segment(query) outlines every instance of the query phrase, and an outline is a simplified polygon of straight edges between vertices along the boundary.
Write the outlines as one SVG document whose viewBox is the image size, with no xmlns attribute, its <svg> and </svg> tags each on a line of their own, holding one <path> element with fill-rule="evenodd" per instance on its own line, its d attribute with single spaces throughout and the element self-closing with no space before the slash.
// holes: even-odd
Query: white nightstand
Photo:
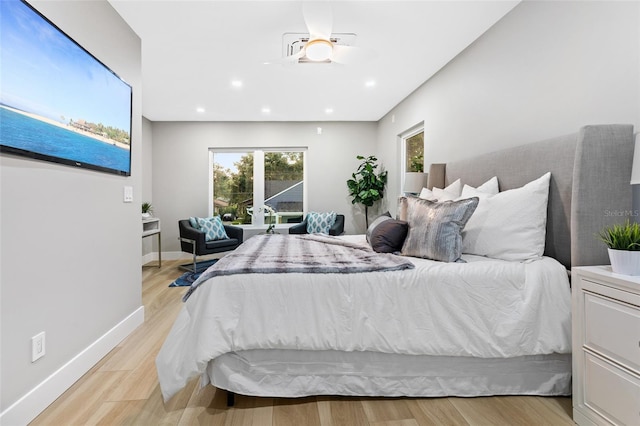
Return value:
<svg viewBox="0 0 640 426">
<path fill-rule="evenodd" d="M 580 425 L 640 425 L 640 277 L 615 274 L 611 272 L 610 266 L 573 267 L 572 272 L 573 399 L 573 420 Z"/>
</svg>

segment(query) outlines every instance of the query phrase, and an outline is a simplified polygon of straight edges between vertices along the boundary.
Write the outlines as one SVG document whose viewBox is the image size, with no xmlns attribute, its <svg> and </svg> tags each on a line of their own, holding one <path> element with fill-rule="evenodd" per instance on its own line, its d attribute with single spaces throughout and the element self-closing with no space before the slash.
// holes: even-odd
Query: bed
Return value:
<svg viewBox="0 0 640 426">
<path fill-rule="evenodd" d="M 629 125 L 585 126 L 577 133 L 459 161 L 430 166 L 429 187 L 444 188 L 458 180 L 476 188 L 495 176 L 502 191 L 519 188 L 550 172 L 543 237 L 544 256 L 528 261 L 509 261 L 470 254 L 462 255 L 463 262 L 445 262 L 401 256 L 412 265 L 359 273 L 289 271 L 285 273 L 254 270 L 230 274 L 214 272 L 187 293 L 185 303 L 156 360 L 158 375 L 164 399 L 169 400 L 191 379 L 200 375 L 202 386 L 209 383 L 232 394 L 275 397 L 298 397 L 316 395 L 400 396 L 567 395 L 571 392 L 570 290 L 568 272 L 572 266 L 608 263 L 606 249 L 593 237 L 602 227 L 618 220 L 631 206 L 630 176 L 633 153 L 633 127 Z M 359 250 L 369 257 L 364 235 L 349 235 L 326 241 L 313 237 L 298 244 L 322 244 L 338 246 L 338 250 Z M 238 256 L 273 251 L 270 246 L 285 237 L 267 236 L 246 241 Z"/>
</svg>

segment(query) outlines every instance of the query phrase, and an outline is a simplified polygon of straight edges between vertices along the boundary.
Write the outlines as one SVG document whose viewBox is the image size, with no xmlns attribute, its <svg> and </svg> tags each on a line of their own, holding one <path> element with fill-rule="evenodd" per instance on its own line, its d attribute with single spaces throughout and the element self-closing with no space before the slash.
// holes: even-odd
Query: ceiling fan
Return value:
<svg viewBox="0 0 640 426">
<path fill-rule="evenodd" d="M 303 15 L 308 31 L 308 36 L 303 35 L 295 43 L 287 45 L 288 47 L 283 58 L 267 63 L 296 63 L 300 62 L 311 63 L 331 63 L 348 64 L 364 61 L 372 56 L 368 51 L 345 43 L 345 41 L 352 43 L 355 39 L 355 34 L 332 34 L 333 20 L 331 5 L 327 2 L 303 2 Z M 283 39 L 294 34 L 295 33 L 286 33 Z"/>
</svg>

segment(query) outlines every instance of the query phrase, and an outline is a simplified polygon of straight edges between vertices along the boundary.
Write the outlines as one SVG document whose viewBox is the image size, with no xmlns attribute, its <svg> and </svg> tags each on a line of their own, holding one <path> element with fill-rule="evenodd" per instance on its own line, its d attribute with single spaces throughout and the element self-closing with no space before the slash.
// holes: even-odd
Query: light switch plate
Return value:
<svg viewBox="0 0 640 426">
<path fill-rule="evenodd" d="M 45 355 L 45 332 L 41 332 L 35 336 L 33 336 L 31 340 L 32 342 L 32 362 L 34 362 Z"/>
<path fill-rule="evenodd" d="M 133 202 L 133 187 L 131 186 L 125 186 L 124 189 L 124 196 L 123 200 L 125 203 L 129 203 Z"/>
</svg>

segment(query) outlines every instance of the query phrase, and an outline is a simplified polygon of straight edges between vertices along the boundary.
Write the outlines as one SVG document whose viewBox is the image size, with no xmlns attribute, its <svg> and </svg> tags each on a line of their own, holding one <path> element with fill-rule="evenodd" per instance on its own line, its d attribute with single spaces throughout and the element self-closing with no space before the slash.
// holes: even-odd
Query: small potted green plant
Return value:
<svg viewBox="0 0 640 426">
<path fill-rule="evenodd" d="M 620 224 L 615 224 L 604 228 L 599 234 L 599 239 L 607 245 L 612 268 L 612 272 L 628 275 L 640 275 L 640 224 L 627 219 L 626 223 Z"/>
<path fill-rule="evenodd" d="M 153 207 L 151 203 L 147 202 L 143 202 L 141 206 L 142 214 L 142 218 L 145 219 L 150 218 L 153 211 Z"/>
</svg>

